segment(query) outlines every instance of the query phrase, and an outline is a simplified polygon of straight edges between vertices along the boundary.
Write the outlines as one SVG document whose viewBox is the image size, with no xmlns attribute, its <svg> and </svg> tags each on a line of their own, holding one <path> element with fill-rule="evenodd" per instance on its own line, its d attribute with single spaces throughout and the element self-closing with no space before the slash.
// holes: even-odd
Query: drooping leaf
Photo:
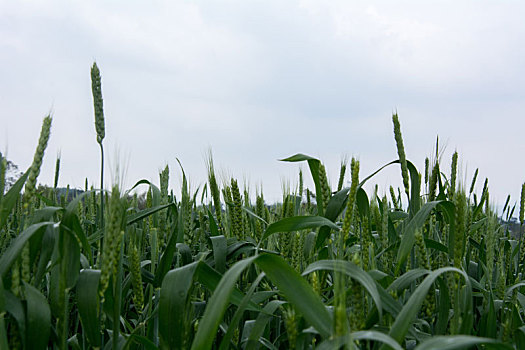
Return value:
<svg viewBox="0 0 525 350">
<path fill-rule="evenodd" d="M 316 199 L 322 198 L 322 189 L 320 184 L 319 173 L 319 168 L 321 164 L 320 160 L 303 154 L 297 154 L 281 160 L 280 161 L 292 162 L 296 162 L 307 161 L 314 182 L 316 193 Z M 323 206 L 323 201 L 317 200 L 317 209 L 318 215 L 323 216 L 325 212 L 325 208 Z"/>
<path fill-rule="evenodd" d="M 27 348 L 32 349 L 47 349 L 47 346 L 50 334 L 51 324 L 51 313 L 46 297 L 35 288 L 29 284 L 24 282 L 24 287 L 26 302 L 26 343 Z"/>
<path fill-rule="evenodd" d="M 393 324 L 390 329 L 389 335 L 398 342 L 402 341 L 420 309 L 427 294 L 429 289 L 437 278 L 444 273 L 451 272 L 455 272 L 464 277 L 468 294 L 470 294 L 470 299 L 472 299 L 471 293 L 472 292 L 468 275 L 463 271 L 453 267 L 446 267 L 430 272 L 419 286 L 417 287 L 403 307 L 401 311 L 397 316 Z M 469 305 L 463 305 L 463 310 L 460 310 L 465 316 L 473 311 Z"/>
<path fill-rule="evenodd" d="M 100 346 L 101 337 L 99 315 L 97 311 L 99 308 L 99 298 L 98 289 L 101 272 L 98 270 L 85 269 L 80 271 L 76 288 L 77 304 L 80 317 L 84 331 L 90 344 L 94 347 Z"/>
<path fill-rule="evenodd" d="M 266 326 L 270 320 L 273 316 L 274 312 L 282 305 L 287 302 L 280 300 L 272 300 L 266 305 L 258 315 L 256 320 L 252 327 L 251 331 L 246 343 L 246 350 L 253 350 L 257 349 L 258 342 L 262 335 Z"/>
<path fill-rule="evenodd" d="M 370 330 L 366 331 L 360 331 L 354 332 L 348 335 L 339 337 L 332 339 L 327 340 L 319 345 L 316 349 L 319 350 L 325 350 L 338 349 L 344 345 L 353 346 L 353 341 L 358 340 L 367 340 L 380 342 L 387 345 L 392 349 L 397 350 L 402 350 L 403 348 L 391 337 L 386 334 L 382 333 L 378 331 L 373 331 Z"/>
<path fill-rule="evenodd" d="M 164 278 L 162 283 L 159 304 L 159 328 L 161 344 L 161 349 L 180 349 L 184 348 L 185 340 L 185 329 L 188 301 L 188 293 L 193 283 L 194 275 L 195 271 L 199 263 L 193 263 L 174 270 L 169 271 Z"/>
<path fill-rule="evenodd" d="M 16 203 L 18 199 L 24 184 L 27 179 L 29 173 L 29 169 L 21 176 L 3 197 L 0 203 L 0 227 L 4 227 L 5 224 L 8 217 Z"/>
<path fill-rule="evenodd" d="M 453 203 L 444 200 L 442 201 L 435 201 L 424 204 L 421 208 L 409 221 L 404 228 L 402 233 L 401 242 L 398 251 L 396 261 L 397 266 L 396 268 L 398 272 L 407 258 L 415 242 L 415 231 L 423 226 L 433 209 L 437 207 L 447 207 L 453 205 Z"/>
<path fill-rule="evenodd" d="M 311 264 L 304 270 L 303 275 L 305 275 L 318 270 L 329 270 L 342 273 L 356 280 L 368 291 L 375 303 L 380 316 L 381 317 L 383 309 L 381 299 L 374 280 L 371 276 L 359 267 L 350 261 L 336 260 L 320 260 Z"/>
<path fill-rule="evenodd" d="M 41 222 L 43 223 L 34 224 L 30 226 L 21 233 L 18 237 L 14 239 L 9 247 L 2 254 L 0 258 L 0 275 L 3 279 L 9 270 L 14 262 L 19 256 L 26 242 L 34 236 L 43 234 L 46 227 L 47 226 L 56 224 L 53 222 Z"/>
<path fill-rule="evenodd" d="M 215 265 L 215 269 L 220 273 L 224 273 L 226 271 L 226 267 L 227 247 L 226 238 L 223 235 L 210 237 L 212 243 L 213 255 Z"/>
<path fill-rule="evenodd" d="M 486 344 L 487 345 L 493 345 L 498 349 L 515 349 L 511 346 L 495 339 L 464 335 L 450 335 L 448 336 L 435 336 L 427 339 L 417 346 L 414 350 L 445 350 L 464 349 L 468 349 L 476 345 Z"/>
<path fill-rule="evenodd" d="M 270 236 L 275 233 L 282 232 L 280 233 L 297 231 L 305 229 L 309 229 L 318 227 L 327 226 L 335 230 L 339 230 L 339 227 L 329 219 L 319 216 L 295 216 L 282 219 L 269 225 L 265 231 L 261 239 L 261 242 Z"/>
</svg>

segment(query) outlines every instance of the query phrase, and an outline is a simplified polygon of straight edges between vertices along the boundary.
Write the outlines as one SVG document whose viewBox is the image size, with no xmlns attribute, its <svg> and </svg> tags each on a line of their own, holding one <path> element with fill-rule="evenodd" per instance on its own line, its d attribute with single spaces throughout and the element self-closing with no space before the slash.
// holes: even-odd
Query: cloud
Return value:
<svg viewBox="0 0 525 350">
<path fill-rule="evenodd" d="M 47 1 L 0 2 L 0 87 L 1 119 L 7 134 L 10 157 L 24 168 L 30 164 L 42 117 L 51 110 L 55 116 L 51 141 L 40 180 L 52 182 L 55 152 L 62 150 L 63 181 L 82 187 L 85 176 L 96 184 L 98 177 L 98 152 L 93 125 L 89 71 L 92 61 L 96 59 L 101 69 L 107 128 L 107 155 L 118 146 L 124 154 L 129 154 L 128 184 L 142 178 L 157 179 L 157 171 L 167 162 L 176 174 L 175 157 L 180 158 L 195 186 L 206 181 L 204 153 L 211 145 L 218 167 L 239 178 L 247 176 L 252 184 L 263 182 L 269 198 L 279 199 L 281 178 L 297 178 L 297 166 L 276 161 L 299 151 L 323 158 L 335 184 L 341 154 L 360 155 L 363 177 L 396 156 L 390 121 L 392 111 L 399 110 L 409 157 L 421 167 L 425 156 L 431 153 L 436 134 L 448 142 L 447 153 L 458 147 L 471 173 L 477 166 L 490 177 L 497 200 L 503 201 L 506 193 L 517 193 L 525 175 L 515 162 L 515 153 L 524 151 L 525 142 L 518 131 L 523 129 L 524 87 L 525 30 L 520 15 L 524 6 L 518 3 L 467 2 L 362 2 L 305 0 L 293 2 L 186 1 L 118 2 Z M 397 183 L 399 176 L 394 169 L 378 179 L 381 184 Z M 171 185 L 178 186 L 175 174 Z"/>
</svg>

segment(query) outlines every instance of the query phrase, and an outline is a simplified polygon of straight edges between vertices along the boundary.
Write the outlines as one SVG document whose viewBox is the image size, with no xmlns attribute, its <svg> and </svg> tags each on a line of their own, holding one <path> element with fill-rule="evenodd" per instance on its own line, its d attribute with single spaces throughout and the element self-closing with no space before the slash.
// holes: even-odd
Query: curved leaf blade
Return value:
<svg viewBox="0 0 525 350">
<path fill-rule="evenodd" d="M 30 349 L 46 349 L 50 335 L 51 317 L 51 313 L 49 305 L 46 298 L 35 288 L 29 284 L 24 282 L 24 288 L 27 305 L 26 316 L 26 347 Z"/>
<path fill-rule="evenodd" d="M 159 308 L 159 328 L 161 344 L 161 349 L 180 349 L 184 348 L 185 340 L 185 326 L 186 322 L 188 293 L 193 283 L 194 276 L 198 263 L 193 263 L 168 272 L 165 276 L 163 280 L 160 293 Z"/>
<path fill-rule="evenodd" d="M 100 327 L 99 314 L 97 310 L 99 309 L 99 298 L 98 289 L 101 272 L 98 270 L 84 269 L 80 271 L 76 288 L 77 304 L 80 318 L 82 323 L 83 330 L 87 337 L 90 344 L 95 347 L 100 346 L 101 335 Z"/>
<path fill-rule="evenodd" d="M 280 232 L 290 232 L 326 226 L 337 231 L 341 229 L 332 221 L 324 217 L 320 216 L 295 216 L 282 219 L 269 225 L 261 238 L 261 242 L 273 234 Z"/>
<path fill-rule="evenodd" d="M 352 262 L 340 260 L 320 260 L 311 264 L 304 270 L 303 275 L 308 274 L 317 270 L 330 270 L 343 273 L 359 282 L 368 292 L 372 297 L 379 313 L 380 318 L 381 317 L 383 308 L 381 298 L 374 279 L 367 273 Z"/>
<path fill-rule="evenodd" d="M 473 336 L 461 335 L 453 335 L 449 336 L 435 336 L 427 339 L 417 346 L 414 350 L 443 350 L 466 349 L 476 345 L 486 344 L 490 344 L 497 345 L 497 349 L 514 349 L 509 345 L 501 342 L 495 339 L 489 338 L 485 338 Z"/>
</svg>

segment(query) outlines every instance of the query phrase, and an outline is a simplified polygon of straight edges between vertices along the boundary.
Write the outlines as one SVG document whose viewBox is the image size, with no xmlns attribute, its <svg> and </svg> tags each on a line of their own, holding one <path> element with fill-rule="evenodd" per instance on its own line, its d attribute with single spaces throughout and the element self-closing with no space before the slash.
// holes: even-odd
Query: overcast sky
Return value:
<svg viewBox="0 0 525 350">
<path fill-rule="evenodd" d="M 250 184 L 252 194 L 262 182 L 267 200 L 279 200 L 283 182 L 297 183 L 298 165 L 277 160 L 299 152 L 318 157 L 326 164 L 331 182 L 335 186 L 342 155 L 360 157 L 362 178 L 397 157 L 391 122 L 392 111 L 399 113 L 408 158 L 423 172 L 425 157 L 433 153 L 437 134 L 443 147 L 443 168 L 448 174 L 451 154 L 458 149 L 462 176 L 469 186 L 473 170 L 480 168 L 478 191 L 488 176 L 493 201 L 503 202 L 509 193 L 516 202 L 525 178 L 525 46 L 524 3 L 520 1 L 104 1 L 0 1 L 0 150 L 24 170 L 31 164 L 43 117 L 50 112 L 53 116 L 52 134 L 39 180 L 52 184 L 56 155 L 62 153 L 60 184 L 82 187 L 86 176 L 94 186 L 99 186 L 99 153 L 94 124 L 89 68 L 95 59 L 101 71 L 106 123 L 107 184 L 111 183 L 117 164 L 127 171 L 122 182 L 127 188 L 143 177 L 158 182 L 158 170 L 169 164 L 171 171 L 170 185 L 177 194 L 180 190 L 181 177 L 176 158 L 180 160 L 195 189 L 206 180 L 206 152 L 211 146 L 217 171 L 224 177 L 233 176 Z M 398 166 L 375 178 L 382 192 L 401 183 Z M 308 169 L 304 166 L 307 184 L 311 184 Z"/>
</svg>

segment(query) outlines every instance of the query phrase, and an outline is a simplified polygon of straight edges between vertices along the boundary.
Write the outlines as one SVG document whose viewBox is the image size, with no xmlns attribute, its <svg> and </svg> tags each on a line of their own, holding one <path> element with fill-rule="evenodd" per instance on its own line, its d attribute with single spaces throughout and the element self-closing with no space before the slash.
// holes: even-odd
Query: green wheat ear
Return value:
<svg viewBox="0 0 525 350">
<path fill-rule="evenodd" d="M 392 117 L 394 128 L 394 135 L 396 143 L 399 158 L 401 165 L 401 169 L 403 182 L 405 190 L 405 192 L 409 197 L 409 179 L 407 165 L 406 155 L 403 143 L 400 124 L 399 119 L 396 112 Z"/>
<path fill-rule="evenodd" d="M 352 217 L 354 209 L 354 205 L 356 197 L 358 184 L 359 180 L 359 171 L 360 165 L 359 161 L 352 157 L 351 164 L 351 184 L 347 202 L 345 216 L 343 220 L 342 228 L 341 232 L 343 241 L 347 238 L 350 232 Z"/>
<path fill-rule="evenodd" d="M 92 91 L 94 103 L 95 120 L 95 124 L 97 135 L 97 141 L 100 145 L 105 136 L 105 126 L 103 108 L 103 102 L 101 86 L 101 79 L 100 72 L 96 63 L 94 63 L 91 69 L 91 73 Z"/>
<path fill-rule="evenodd" d="M 120 253 L 122 238 L 124 234 L 123 230 L 125 221 L 126 201 L 121 198 L 119 188 L 114 185 L 109 202 L 108 213 L 109 218 L 106 224 L 106 229 L 104 238 L 104 242 L 101 259 L 102 259 L 101 268 L 101 274 L 99 288 L 99 295 L 103 301 L 105 291 L 108 287 L 111 275 L 115 274 L 117 269 L 118 259 Z"/>
<path fill-rule="evenodd" d="M 43 121 L 39 139 L 37 148 L 34 155 L 33 162 L 30 168 L 28 178 L 25 187 L 26 202 L 25 205 L 27 206 L 33 196 L 35 191 L 37 178 L 40 172 L 40 170 L 45 151 L 49 140 L 52 121 L 52 118 L 48 115 Z"/>
<path fill-rule="evenodd" d="M 456 150 L 453 155 L 451 165 L 450 187 L 449 194 L 449 200 L 453 200 L 456 187 L 457 170 L 458 154 Z"/>
<path fill-rule="evenodd" d="M 521 184 L 521 190 L 520 209 L 520 225 L 523 225 L 523 218 L 525 211 L 525 182 L 522 186 Z"/>
</svg>

